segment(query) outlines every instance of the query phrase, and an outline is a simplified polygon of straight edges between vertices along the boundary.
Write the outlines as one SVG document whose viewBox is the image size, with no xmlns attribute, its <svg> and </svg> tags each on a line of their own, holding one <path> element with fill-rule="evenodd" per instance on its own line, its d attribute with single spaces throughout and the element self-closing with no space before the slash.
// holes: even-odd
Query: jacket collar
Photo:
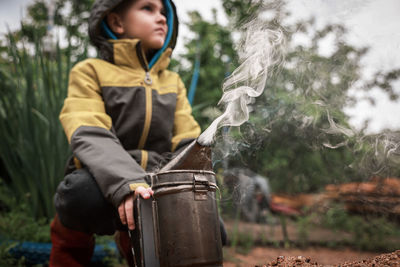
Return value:
<svg viewBox="0 0 400 267">
<path fill-rule="evenodd" d="M 160 57 L 150 70 L 148 70 L 148 63 L 141 47 L 140 40 L 138 39 L 120 39 L 116 40 L 109 40 L 113 47 L 114 64 L 118 65 L 125 66 L 135 69 L 139 69 L 156 73 L 167 68 L 170 62 L 170 57 L 172 52 L 172 48 L 167 48 Z"/>
</svg>

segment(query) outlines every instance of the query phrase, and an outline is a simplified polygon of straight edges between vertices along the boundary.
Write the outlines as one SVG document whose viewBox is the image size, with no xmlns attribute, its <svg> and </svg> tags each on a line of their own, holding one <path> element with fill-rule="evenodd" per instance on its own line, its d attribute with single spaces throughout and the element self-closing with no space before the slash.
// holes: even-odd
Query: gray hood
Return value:
<svg viewBox="0 0 400 267">
<path fill-rule="evenodd" d="M 109 39 L 103 30 L 101 24 L 104 19 L 108 13 L 124 0 L 96 0 L 92 7 L 89 19 L 89 35 L 91 43 L 98 48 L 100 58 L 113 63 L 114 62 L 113 49 L 113 44 L 107 40 Z M 174 21 L 172 29 L 169 28 L 168 31 L 173 31 L 171 38 L 167 46 L 173 49 L 176 43 L 178 32 L 178 26 L 179 24 L 174 3 L 170 0 L 163 0 L 163 2 L 169 1 L 172 7 L 173 13 Z"/>
</svg>

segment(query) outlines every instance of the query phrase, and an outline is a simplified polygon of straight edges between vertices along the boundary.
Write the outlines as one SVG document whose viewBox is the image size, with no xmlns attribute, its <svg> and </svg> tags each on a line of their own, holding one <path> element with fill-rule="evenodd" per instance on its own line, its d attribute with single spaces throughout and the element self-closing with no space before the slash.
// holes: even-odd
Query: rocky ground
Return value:
<svg viewBox="0 0 400 267">
<path fill-rule="evenodd" d="M 320 247 L 316 247 L 304 249 L 292 248 L 288 249 L 267 247 L 256 247 L 246 254 L 241 254 L 231 249 L 224 249 L 224 267 L 228 267 L 281 266 L 289 267 L 302 266 L 327 266 L 346 267 L 367 266 L 376 267 L 383 266 L 387 267 L 394 266 L 400 266 L 400 249 L 392 253 L 383 254 L 374 252 L 365 252 L 349 249 L 351 248 L 341 249 L 332 249 Z"/>
<path fill-rule="evenodd" d="M 274 260 L 262 266 L 268 267 L 273 266 L 307 266 L 305 267 L 312 266 L 326 266 L 349 267 L 365 267 L 363 266 L 370 267 L 396 267 L 400 266 L 400 249 L 392 253 L 383 254 L 375 257 L 371 259 L 367 259 L 359 261 L 341 263 L 337 265 L 326 265 L 320 264 L 312 259 L 311 257 L 298 256 L 294 257 L 294 256 L 287 257 L 283 256 L 279 256 Z"/>
</svg>

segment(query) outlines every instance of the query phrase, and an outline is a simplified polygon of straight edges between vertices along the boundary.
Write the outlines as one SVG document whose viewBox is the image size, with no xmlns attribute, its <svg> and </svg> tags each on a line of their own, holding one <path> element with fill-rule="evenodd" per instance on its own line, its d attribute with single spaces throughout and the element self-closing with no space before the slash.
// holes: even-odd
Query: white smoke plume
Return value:
<svg viewBox="0 0 400 267">
<path fill-rule="evenodd" d="M 203 145 L 208 146 L 214 142 L 214 138 L 218 128 L 225 126 L 239 126 L 248 120 L 251 109 L 250 104 L 254 102 L 254 99 L 262 94 L 265 88 L 267 79 L 271 72 L 271 67 L 282 62 L 284 39 L 284 35 L 282 31 L 268 29 L 268 25 L 259 18 L 256 18 L 243 26 L 244 36 L 238 46 L 238 53 L 240 65 L 225 81 L 222 87 L 223 95 L 218 104 L 225 106 L 225 110 L 223 114 L 213 121 L 213 122 L 201 135 L 198 139 L 198 142 Z"/>
</svg>

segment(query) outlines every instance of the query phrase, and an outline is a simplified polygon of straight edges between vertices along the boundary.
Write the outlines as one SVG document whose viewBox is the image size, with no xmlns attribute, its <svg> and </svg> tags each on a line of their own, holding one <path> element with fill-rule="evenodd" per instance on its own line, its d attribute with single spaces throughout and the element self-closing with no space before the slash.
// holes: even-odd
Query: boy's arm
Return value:
<svg viewBox="0 0 400 267">
<path fill-rule="evenodd" d="M 89 61 L 85 61 L 78 64 L 71 70 L 69 82 L 68 95 L 65 101 L 60 115 L 60 119 L 75 157 L 86 166 L 95 178 L 104 196 L 117 208 L 124 198 L 139 186 L 148 187 L 144 179 L 146 173 L 139 165 L 125 150 L 122 146 L 118 138 L 111 131 L 112 123 L 111 118 L 106 114 L 103 100 L 101 95 L 101 91 L 95 70 Z"/>
<path fill-rule="evenodd" d="M 200 135 L 201 130 L 198 124 L 192 115 L 192 109 L 186 95 L 186 89 L 183 83 L 178 76 L 178 88 L 177 101 L 175 113 L 173 132 L 172 145 L 172 152 L 179 148 L 185 145 L 189 142 L 196 138 Z"/>
</svg>

